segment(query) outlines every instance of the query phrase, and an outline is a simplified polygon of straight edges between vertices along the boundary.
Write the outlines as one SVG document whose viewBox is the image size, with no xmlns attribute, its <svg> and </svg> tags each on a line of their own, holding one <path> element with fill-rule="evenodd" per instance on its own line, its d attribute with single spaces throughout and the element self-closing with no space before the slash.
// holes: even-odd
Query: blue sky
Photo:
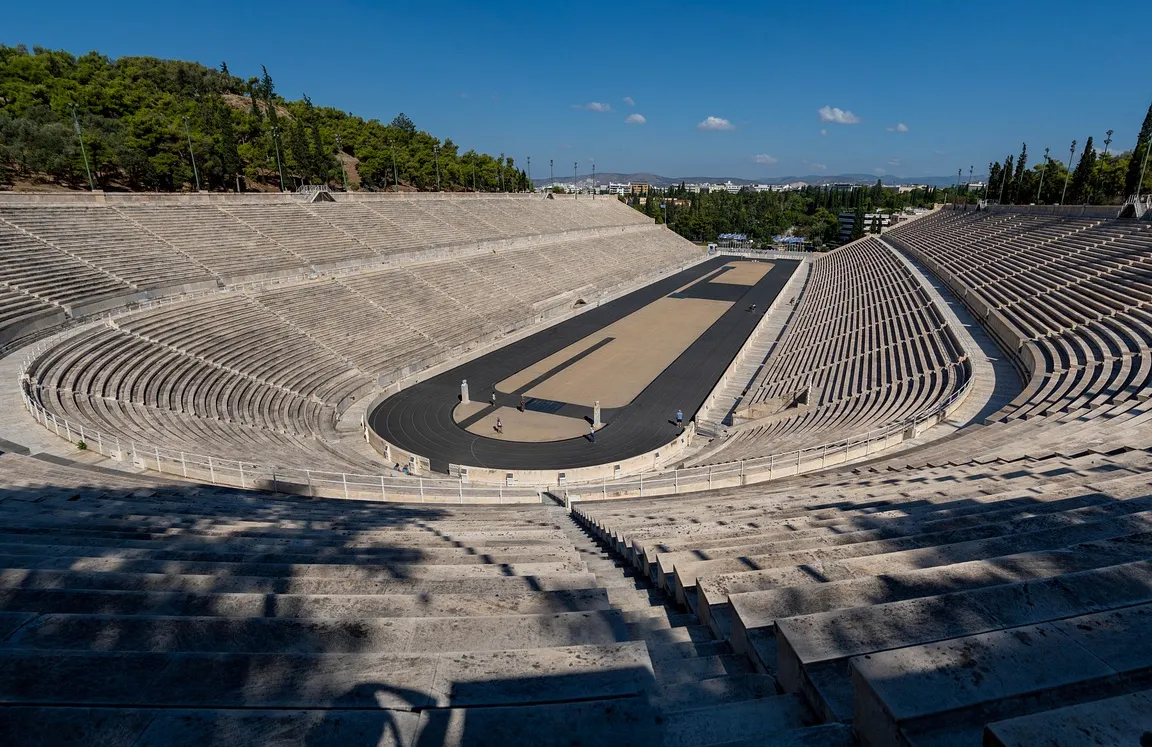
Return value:
<svg viewBox="0 0 1152 747">
<path fill-rule="evenodd" d="M 380 2 L 333 0 L 316 3 L 142 2 L 9 2 L 0 29 L 0 43 L 192 60 L 215 66 L 225 59 L 233 73 L 247 77 L 267 65 L 281 93 L 386 121 L 402 110 L 422 129 L 478 150 L 532 159 L 533 177 L 546 176 L 552 158 L 558 175 L 571 175 L 574 161 L 585 174 L 594 158 L 597 172 L 651 172 L 669 176 L 773 177 L 826 173 L 884 173 L 901 176 L 950 175 L 975 164 L 977 174 L 1027 141 L 1034 159 L 1049 144 L 1054 156 L 1067 158 L 1069 142 L 1093 135 L 1101 149 L 1105 129 L 1115 129 L 1113 149 L 1131 148 L 1152 94 L 1135 71 L 1147 65 L 1148 9 L 1124 0 L 1108 7 L 1056 1 L 983 4 L 872 2 L 621 2 Z"/>
</svg>

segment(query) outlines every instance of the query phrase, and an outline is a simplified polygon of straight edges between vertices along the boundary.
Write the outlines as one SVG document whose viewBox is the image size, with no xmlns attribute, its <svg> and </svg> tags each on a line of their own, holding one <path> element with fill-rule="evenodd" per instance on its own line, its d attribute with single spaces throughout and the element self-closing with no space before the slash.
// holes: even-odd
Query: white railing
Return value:
<svg viewBox="0 0 1152 747">
<path fill-rule="evenodd" d="M 563 491 L 566 501 L 632 497 L 650 497 L 745 485 L 810 472 L 872 456 L 919 434 L 921 426 L 932 421 L 931 426 L 944 419 L 967 395 L 973 381 L 970 370 L 966 382 L 937 405 L 911 418 L 833 442 L 791 451 L 713 465 L 677 469 L 613 480 L 604 480 L 599 484 L 572 486 Z"/>
</svg>

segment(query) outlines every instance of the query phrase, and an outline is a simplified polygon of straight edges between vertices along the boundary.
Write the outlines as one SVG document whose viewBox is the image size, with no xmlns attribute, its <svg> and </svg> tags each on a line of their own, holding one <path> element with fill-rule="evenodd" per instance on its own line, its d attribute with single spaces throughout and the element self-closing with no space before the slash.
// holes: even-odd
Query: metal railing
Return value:
<svg viewBox="0 0 1152 747">
<path fill-rule="evenodd" d="M 650 497 L 745 485 L 810 472 L 872 456 L 918 435 L 921 426 L 931 421 L 939 422 L 961 403 L 971 387 L 973 379 L 970 374 L 964 384 L 935 406 L 913 417 L 873 430 L 828 443 L 760 457 L 735 460 L 720 464 L 676 469 L 613 480 L 605 480 L 598 484 L 569 486 L 562 492 L 568 501 L 632 497 Z"/>
</svg>

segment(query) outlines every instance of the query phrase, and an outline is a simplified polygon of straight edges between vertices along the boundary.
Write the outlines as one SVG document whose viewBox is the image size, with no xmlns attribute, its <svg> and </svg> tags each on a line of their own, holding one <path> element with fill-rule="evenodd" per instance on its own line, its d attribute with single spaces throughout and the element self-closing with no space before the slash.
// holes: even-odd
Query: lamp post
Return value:
<svg viewBox="0 0 1152 747">
<path fill-rule="evenodd" d="M 195 159 L 190 133 L 189 125 L 187 116 L 182 116 L 183 123 L 189 148 L 191 161 L 194 173 L 195 184 L 197 192 L 201 191 L 200 183 L 198 175 L 198 171 Z"/>
<path fill-rule="evenodd" d="M 1112 141 L 1113 130 L 1110 129 L 1106 131 L 1105 148 L 1103 155 L 1103 161 L 1107 159 L 1110 144 Z M 1101 179 L 1097 186 L 1097 192 L 1103 192 L 1103 179 Z"/>
<path fill-rule="evenodd" d="M 279 150 L 279 132 L 278 128 L 274 126 L 271 131 L 276 157 L 277 166 L 279 175 L 281 192 L 285 191 L 284 175 Z"/>
<path fill-rule="evenodd" d="M 595 166 L 594 159 L 591 166 L 592 180 L 592 198 L 594 201 L 596 194 Z"/>
<path fill-rule="evenodd" d="M 501 193 L 505 192 L 504 179 L 504 174 L 505 158 L 502 152 L 498 161 L 498 173 Z"/>
<path fill-rule="evenodd" d="M 529 192 L 534 191 L 534 186 L 532 182 L 531 175 L 531 158 L 529 155 L 526 160 L 527 160 L 527 173 L 529 185 Z"/>
<path fill-rule="evenodd" d="M 476 164 L 474 159 L 472 163 L 473 189 L 474 193 L 478 192 L 477 188 L 476 175 Z"/>
<path fill-rule="evenodd" d="M 1065 203 L 1066 194 L 1072 171 L 1072 162 L 1075 150 L 1077 144 L 1076 140 L 1073 140 L 1070 147 L 1070 155 L 1068 163 L 1068 170 L 1066 176 L 1065 184 L 1063 188 L 1061 200 L 1061 205 Z"/>
<path fill-rule="evenodd" d="M 574 162 L 574 178 L 573 185 L 574 199 L 578 199 L 578 187 L 577 176 L 578 162 Z"/>
<path fill-rule="evenodd" d="M 962 176 L 962 167 L 958 169 L 957 181 L 955 188 L 954 205 L 959 205 L 959 186 Z"/>
<path fill-rule="evenodd" d="M 83 141 L 82 132 L 78 119 L 76 105 L 72 102 L 69 106 L 73 117 L 75 131 L 79 139 L 80 144 L 85 167 L 90 186 L 90 191 L 95 192 L 94 182 L 86 153 L 86 149 Z"/>
<path fill-rule="evenodd" d="M 553 167 L 554 159 L 550 159 L 549 164 L 550 162 L 550 172 L 549 191 L 551 190 L 554 183 L 554 172 Z"/>
<path fill-rule="evenodd" d="M 441 191 L 440 179 L 440 173 L 438 161 L 438 155 L 439 147 L 437 143 L 433 145 L 435 167 L 436 169 L 436 191 L 439 192 Z"/>
<path fill-rule="evenodd" d="M 338 133 L 335 137 L 335 141 L 337 149 L 337 157 L 340 162 L 343 184 L 346 192 L 348 189 L 348 184 L 346 171 L 343 159 L 339 158 L 339 155 L 342 151 L 342 139 Z"/>
<path fill-rule="evenodd" d="M 1145 144 L 1145 151 L 1142 163 L 1139 180 L 1136 186 L 1136 192 L 1135 196 L 1137 205 L 1139 204 L 1141 191 L 1144 180 L 1149 158 L 1149 152 L 1152 151 L 1152 141 Z"/>
<path fill-rule="evenodd" d="M 1044 156 L 1045 164 L 1041 173 L 1041 177 L 1038 188 L 1036 202 L 1039 203 L 1043 185 L 1044 178 L 1047 170 L 1049 159 L 1049 148 L 1046 146 Z"/>
</svg>

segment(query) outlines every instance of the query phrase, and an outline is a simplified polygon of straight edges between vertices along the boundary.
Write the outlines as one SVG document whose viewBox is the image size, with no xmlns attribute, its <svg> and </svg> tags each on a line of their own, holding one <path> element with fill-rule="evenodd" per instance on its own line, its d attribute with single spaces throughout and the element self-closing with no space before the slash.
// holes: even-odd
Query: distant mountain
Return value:
<svg viewBox="0 0 1152 747">
<path fill-rule="evenodd" d="M 595 176 L 597 185 L 605 185 L 610 182 L 621 183 L 645 182 L 660 189 L 682 183 L 708 183 L 713 184 L 729 182 L 739 185 L 760 184 L 787 184 L 797 182 L 818 185 L 845 183 L 868 185 L 874 184 L 877 178 L 887 185 L 924 184 L 940 187 L 954 185 L 957 178 L 948 176 L 904 177 L 888 175 L 852 174 L 770 177 L 751 179 L 734 177 L 700 176 L 667 177 L 646 172 L 636 173 L 597 172 Z M 577 184 L 582 187 L 591 186 L 592 174 L 577 175 Z M 560 176 L 555 181 L 559 183 L 571 184 L 573 178 Z M 549 178 L 532 180 L 538 187 L 549 184 Z M 986 177 L 974 175 L 973 180 L 983 181 Z"/>
</svg>

